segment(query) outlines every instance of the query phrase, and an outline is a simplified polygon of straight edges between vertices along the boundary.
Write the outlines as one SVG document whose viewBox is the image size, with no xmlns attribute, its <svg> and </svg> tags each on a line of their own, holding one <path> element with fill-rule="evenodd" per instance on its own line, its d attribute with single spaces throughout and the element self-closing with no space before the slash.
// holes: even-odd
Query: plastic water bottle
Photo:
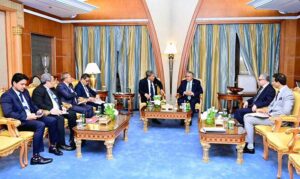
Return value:
<svg viewBox="0 0 300 179">
<path fill-rule="evenodd" d="M 82 114 L 81 117 L 82 122 L 83 126 L 87 123 L 86 122 L 85 114 Z"/>
</svg>

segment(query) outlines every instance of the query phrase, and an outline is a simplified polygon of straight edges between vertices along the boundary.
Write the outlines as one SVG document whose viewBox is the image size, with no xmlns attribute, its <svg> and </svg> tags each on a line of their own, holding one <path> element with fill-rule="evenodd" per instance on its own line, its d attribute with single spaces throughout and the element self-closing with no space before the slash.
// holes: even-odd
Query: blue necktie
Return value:
<svg viewBox="0 0 300 179">
<path fill-rule="evenodd" d="M 19 96 L 20 98 L 24 109 L 25 111 L 27 110 L 31 111 L 30 110 L 24 103 L 25 102 L 24 99 L 23 95 L 20 91 Z"/>
<path fill-rule="evenodd" d="M 52 89 L 47 89 L 50 94 L 54 100 L 58 105 L 59 107 L 59 102 L 57 96 L 50 90 Z"/>
<path fill-rule="evenodd" d="M 151 83 L 150 87 L 151 99 L 152 101 L 155 94 L 153 87 L 153 83 Z"/>
</svg>

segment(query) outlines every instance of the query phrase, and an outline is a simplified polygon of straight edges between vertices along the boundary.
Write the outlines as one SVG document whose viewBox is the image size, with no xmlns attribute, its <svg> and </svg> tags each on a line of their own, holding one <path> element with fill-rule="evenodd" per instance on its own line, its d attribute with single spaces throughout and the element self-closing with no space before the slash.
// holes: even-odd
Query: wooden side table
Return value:
<svg viewBox="0 0 300 179">
<path fill-rule="evenodd" d="M 118 105 L 123 99 L 127 99 L 128 101 L 128 111 L 131 115 L 133 112 L 133 99 L 135 95 L 134 93 L 113 93 L 113 95 L 115 99 L 115 105 L 118 106 Z"/>
<path fill-rule="evenodd" d="M 242 108 L 243 98 L 243 96 L 239 94 L 223 93 L 218 93 L 218 104 L 219 110 L 222 110 L 221 100 L 223 100 L 227 101 L 228 106 L 230 114 L 232 113 L 232 103 L 230 102 L 234 101 L 238 101 L 239 103 L 239 108 Z"/>
<path fill-rule="evenodd" d="M 106 101 L 106 99 L 108 95 L 108 91 L 96 90 L 98 91 L 96 91 L 102 101 Z"/>
</svg>

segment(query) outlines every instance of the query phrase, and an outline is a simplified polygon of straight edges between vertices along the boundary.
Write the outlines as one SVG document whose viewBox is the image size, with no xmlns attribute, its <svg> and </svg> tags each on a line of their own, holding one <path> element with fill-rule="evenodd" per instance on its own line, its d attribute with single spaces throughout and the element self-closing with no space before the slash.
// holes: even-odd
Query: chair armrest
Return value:
<svg viewBox="0 0 300 179">
<path fill-rule="evenodd" d="M 71 108 L 72 106 L 73 105 L 68 103 L 62 102 L 63 108 L 64 106 L 67 110 Z"/>
<path fill-rule="evenodd" d="M 7 125 L 8 131 L 11 137 L 18 137 L 19 135 L 19 133 L 17 127 L 21 125 L 21 121 L 11 118 L 0 118 L 0 124 L 2 124 Z"/>
<path fill-rule="evenodd" d="M 293 150 L 294 146 L 296 142 L 296 141 L 300 139 L 300 134 L 299 136 L 300 132 L 300 128 L 299 127 L 297 128 L 288 129 L 285 133 L 287 134 L 291 134 L 292 132 L 293 136 L 292 139 L 289 141 L 288 146 L 290 151 Z"/>
</svg>

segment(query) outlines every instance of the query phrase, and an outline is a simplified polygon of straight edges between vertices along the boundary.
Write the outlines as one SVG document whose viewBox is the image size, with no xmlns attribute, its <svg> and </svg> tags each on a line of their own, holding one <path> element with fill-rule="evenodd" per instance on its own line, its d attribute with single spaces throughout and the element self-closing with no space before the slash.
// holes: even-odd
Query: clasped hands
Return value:
<svg viewBox="0 0 300 179">
<path fill-rule="evenodd" d="M 194 93 L 191 91 L 185 91 L 183 94 L 187 96 L 194 96 Z"/>
<path fill-rule="evenodd" d="M 43 116 L 44 114 L 43 110 L 39 109 L 36 113 L 32 113 L 28 115 L 27 116 L 27 120 L 35 120 Z"/>
</svg>

